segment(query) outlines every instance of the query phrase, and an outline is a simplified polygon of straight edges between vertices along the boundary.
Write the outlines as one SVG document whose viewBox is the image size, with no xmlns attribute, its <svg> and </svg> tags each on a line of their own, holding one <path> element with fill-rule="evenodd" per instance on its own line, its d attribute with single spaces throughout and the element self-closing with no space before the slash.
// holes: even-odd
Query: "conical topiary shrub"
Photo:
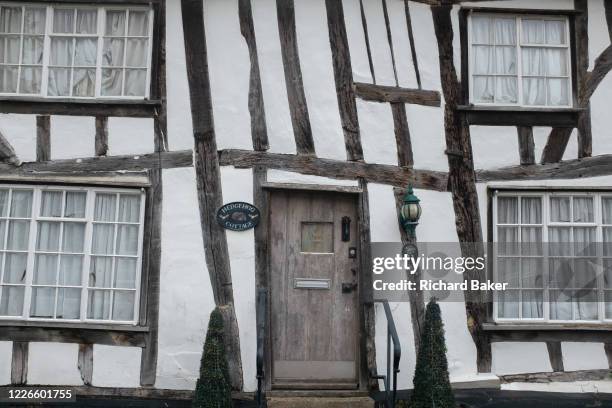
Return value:
<svg viewBox="0 0 612 408">
<path fill-rule="evenodd" d="M 193 408 L 232 408 L 231 389 L 231 384 L 229 378 L 229 373 L 224 344 L 224 327 L 223 318 L 221 313 L 217 308 L 211 313 L 200 367 L 200 377 L 197 381 L 194 399 L 192 405 Z"/>
<path fill-rule="evenodd" d="M 410 408 L 455 408 L 455 403 L 450 384 L 443 324 L 439 306 L 433 298 L 427 306 L 422 337 L 418 353 L 415 374 L 413 382 L 414 388 L 411 399 Z"/>
</svg>

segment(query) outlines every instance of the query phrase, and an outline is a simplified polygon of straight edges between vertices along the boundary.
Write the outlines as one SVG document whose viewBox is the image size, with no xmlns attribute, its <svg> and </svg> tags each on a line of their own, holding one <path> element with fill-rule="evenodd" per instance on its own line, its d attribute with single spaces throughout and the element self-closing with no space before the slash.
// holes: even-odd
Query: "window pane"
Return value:
<svg viewBox="0 0 612 408">
<path fill-rule="evenodd" d="M 102 95 L 107 96 L 122 96 L 123 74 L 123 70 L 119 69 L 104 69 L 102 72 Z"/>
<path fill-rule="evenodd" d="M 608 319 L 612 319 L 612 291 L 607 291 L 604 293 L 605 299 L 605 318 Z"/>
<path fill-rule="evenodd" d="M 521 197 L 521 220 L 522 224 L 542 224 L 542 201 L 540 197 Z"/>
<path fill-rule="evenodd" d="M 114 291 L 113 312 L 113 320 L 128 321 L 133 320 L 134 316 L 134 292 L 132 291 L 129 292 L 125 291 Z"/>
<path fill-rule="evenodd" d="M 612 289 L 612 259 L 604 259 L 603 262 L 603 267 L 604 285 L 604 289 Z"/>
<path fill-rule="evenodd" d="M 91 287 L 103 287 L 107 288 L 111 287 L 111 282 L 112 266 L 113 258 L 109 257 L 92 257 L 90 266 L 89 285 Z"/>
<path fill-rule="evenodd" d="M 519 292 L 514 290 L 508 290 L 506 291 L 498 293 L 498 316 L 501 318 L 519 318 Z"/>
<path fill-rule="evenodd" d="M 522 19 L 522 39 L 523 43 L 532 44 L 545 44 L 546 40 L 545 26 L 545 22 L 541 20 L 529 19 Z"/>
<path fill-rule="evenodd" d="M 61 255 L 60 264 L 59 285 L 74 286 L 81 286 L 81 282 L 82 266 L 83 256 L 79 255 Z"/>
<path fill-rule="evenodd" d="M 542 106 L 546 105 L 546 83 L 545 79 L 541 78 L 524 78 L 523 81 L 523 102 L 525 105 L 538 106 Z"/>
<path fill-rule="evenodd" d="M 564 106 L 569 105 L 568 84 L 568 79 L 547 79 L 548 89 L 548 104 L 554 106 Z"/>
<path fill-rule="evenodd" d="M 603 252 L 604 256 L 612 256 L 612 227 L 605 227 L 601 230 L 603 230 Z"/>
<path fill-rule="evenodd" d="M 556 222 L 570 222 L 570 197 L 551 197 L 550 200 L 551 215 L 550 213 L 551 221 Z"/>
<path fill-rule="evenodd" d="M 17 78 L 18 74 L 18 67 L 13 67 L 5 66 L 0 68 L 0 92 L 9 93 L 15 93 L 17 90 L 17 86 L 18 82 Z"/>
<path fill-rule="evenodd" d="M 24 293 L 25 289 L 24 287 L 2 286 L 2 292 L 0 306 L 0 315 L 7 316 L 21 316 L 23 312 Z"/>
<path fill-rule="evenodd" d="M 81 293 L 80 289 L 58 288 L 57 308 L 56 317 L 59 319 L 78 319 L 80 316 L 80 301 Z"/>
<path fill-rule="evenodd" d="M 136 278 L 137 258 L 116 258 L 115 275 L 115 281 L 113 287 L 118 288 L 127 288 L 131 289 L 135 288 Z"/>
<path fill-rule="evenodd" d="M 549 227 L 548 231 L 549 251 L 551 255 L 559 255 L 568 256 L 572 254 L 571 241 L 570 239 L 571 229 L 566 227 Z"/>
<path fill-rule="evenodd" d="M 512 258 L 501 257 L 497 258 L 498 272 L 498 281 L 502 283 L 508 283 L 509 288 L 519 288 L 520 282 L 520 266 L 519 262 L 520 258 Z"/>
<path fill-rule="evenodd" d="M 57 277 L 58 255 L 37 254 L 35 260 L 33 283 L 37 285 L 56 285 Z"/>
<path fill-rule="evenodd" d="M 77 10 L 76 33 L 83 34 L 95 34 L 97 31 L 97 10 L 81 9 Z"/>
<path fill-rule="evenodd" d="M 9 223 L 7 249 L 13 250 L 17 250 L 26 251 L 28 248 L 29 231 L 30 227 L 30 221 L 20 221 L 11 220 Z"/>
<path fill-rule="evenodd" d="M 141 68 L 147 68 L 148 39 L 127 39 L 126 66 L 130 67 Z"/>
<path fill-rule="evenodd" d="M 110 317 L 110 291 L 94 290 L 89 290 L 88 309 L 88 313 L 87 315 L 89 319 L 108 320 Z"/>
<path fill-rule="evenodd" d="M 122 255 L 137 255 L 138 251 L 138 237 L 139 229 L 137 225 L 118 225 L 117 238 L 116 253 Z"/>
<path fill-rule="evenodd" d="M 121 67 L 123 64 L 124 53 L 124 49 L 125 39 L 105 39 L 103 49 L 103 60 L 102 62 L 103 66 L 116 67 Z"/>
<path fill-rule="evenodd" d="M 575 320 L 598 320 L 598 312 L 597 293 L 594 291 L 579 291 L 576 295 L 575 316 Z"/>
<path fill-rule="evenodd" d="M 97 40 L 88 38 L 77 38 L 76 40 L 75 58 L 74 66 L 91 66 L 95 67 L 97 59 Z"/>
<path fill-rule="evenodd" d="M 550 319 L 555 320 L 572 320 L 573 316 L 572 311 L 572 305 L 571 298 L 565 293 L 561 291 L 550 291 Z"/>
<path fill-rule="evenodd" d="M 125 92 L 125 96 L 144 96 L 146 93 L 146 70 L 137 70 L 127 69 L 125 83 L 126 81 Z"/>
<path fill-rule="evenodd" d="M 121 36 L 125 35 L 125 25 L 126 11 L 112 11 L 110 10 L 106 12 L 106 35 L 115 36 Z"/>
<path fill-rule="evenodd" d="M 41 65 L 43 62 L 44 37 L 24 37 L 23 40 L 22 63 L 32 65 Z"/>
<path fill-rule="evenodd" d="M 24 22 L 24 32 L 28 34 L 37 34 L 41 35 L 45 33 L 46 11 L 44 8 L 31 8 L 27 7 L 25 11 Z"/>
<path fill-rule="evenodd" d="M 75 11 L 72 9 L 67 9 L 55 8 L 53 18 L 53 33 L 74 33 L 74 17 Z"/>
<path fill-rule="evenodd" d="M 78 253 L 83 252 L 85 237 L 85 223 L 78 223 L 68 222 L 64 224 L 63 241 L 62 246 L 63 252 Z"/>
<path fill-rule="evenodd" d="M 11 208 L 11 212 L 10 216 L 17 218 L 31 218 L 32 196 L 32 191 L 22 190 L 13 190 L 12 197 Z"/>
<path fill-rule="evenodd" d="M 62 211 L 62 205 L 63 193 L 60 191 L 42 191 L 40 215 L 44 217 L 61 217 Z"/>
<path fill-rule="evenodd" d="M 51 96 L 70 96 L 70 69 L 59 68 L 53 68 L 49 70 L 48 94 Z"/>
<path fill-rule="evenodd" d="M 522 318 L 529 319 L 543 318 L 543 291 L 530 291 L 522 291 Z"/>
<path fill-rule="evenodd" d="M 472 17 L 472 39 L 473 43 L 486 44 L 493 44 L 492 32 L 491 27 L 491 18 L 484 16 L 476 16 L 476 15 Z"/>
<path fill-rule="evenodd" d="M 0 11 L 0 32 L 5 33 L 21 33 L 22 11 L 21 7 L 2 7 Z"/>
<path fill-rule="evenodd" d="M 517 70 L 517 61 L 516 48 L 504 46 L 504 47 L 495 47 L 496 67 L 496 74 L 516 74 Z"/>
<path fill-rule="evenodd" d="M 5 245 L 5 237 L 6 227 L 7 221 L 3 220 L 0 220 L 0 250 L 5 248 L 4 243 Z M 1 260 L 1 255 L 0 258 Z"/>
<path fill-rule="evenodd" d="M 136 223 L 139 222 L 140 216 L 140 196 L 132 195 L 121 195 L 119 203 L 119 222 L 132 222 Z"/>
<path fill-rule="evenodd" d="M 494 102 L 495 82 L 495 78 L 488 76 L 475 76 L 473 79 L 474 98 L 476 102 L 492 103 Z"/>
<path fill-rule="evenodd" d="M 42 288 L 33 288 L 32 290 L 31 309 L 30 313 L 31 317 L 52 318 L 54 313 L 55 297 L 56 288 L 50 288 L 44 287 Z"/>
<path fill-rule="evenodd" d="M 95 89 L 96 73 L 95 69 L 83 70 L 85 69 L 75 69 L 73 73 L 73 96 L 78 97 L 91 97 L 95 96 Z"/>
<path fill-rule="evenodd" d="M 516 24 L 514 18 L 494 18 L 495 32 L 495 44 L 502 45 L 516 45 Z"/>
<path fill-rule="evenodd" d="M 612 224 L 612 198 L 607 197 L 602 199 L 602 213 L 603 223 L 606 224 Z"/>
<path fill-rule="evenodd" d="M 6 253 L 5 257 L 4 274 L 3 283 L 18 284 L 25 284 L 26 272 L 27 259 L 27 255 L 23 253 Z"/>
<path fill-rule="evenodd" d="M 59 251 L 59 246 L 60 228 L 61 224 L 58 222 L 38 222 L 38 227 L 37 244 L 36 249 L 42 251 Z"/>
<path fill-rule="evenodd" d="M 521 227 L 521 253 L 524 255 L 539 255 L 543 254 L 542 233 L 542 227 Z"/>
<path fill-rule="evenodd" d="M 503 224 L 514 224 L 518 223 L 518 197 L 498 197 L 497 214 L 498 223 Z"/>
<path fill-rule="evenodd" d="M 98 224 L 93 226 L 92 253 L 97 254 L 108 254 L 113 255 L 114 228 L 115 229 L 114 225 L 110 224 Z"/>
<path fill-rule="evenodd" d="M 56 66 L 72 66 L 73 48 L 73 38 L 56 37 L 51 39 L 51 47 L 50 64 Z"/>
<path fill-rule="evenodd" d="M 559 45 L 566 44 L 566 28 L 565 21 L 559 20 L 551 20 L 546 22 L 546 44 Z"/>
<path fill-rule="evenodd" d="M 0 62 L 7 64 L 19 64 L 20 45 L 20 41 L 21 41 L 19 36 L 0 36 Z"/>
<path fill-rule="evenodd" d="M 574 222 L 594 222 L 593 197 L 573 197 L 573 218 Z"/>
<path fill-rule="evenodd" d="M 515 77 L 497 77 L 496 82 L 495 101 L 501 103 L 516 103 L 518 99 L 517 96 L 518 93 L 517 88 L 517 81 Z"/>
<path fill-rule="evenodd" d="M 543 287 L 543 258 L 523 258 L 521 261 L 521 284 L 523 288 L 539 288 Z"/>
<path fill-rule="evenodd" d="M 9 192 L 8 190 L 4 190 L 0 189 L 0 217 L 6 217 L 8 208 Z M 611 199 L 611 203 L 612 205 L 612 201 Z"/>
<path fill-rule="evenodd" d="M 568 74 L 567 49 L 548 49 L 546 54 L 547 58 L 547 74 L 550 76 L 567 76 Z"/>
<path fill-rule="evenodd" d="M 65 214 L 64 216 L 68 218 L 85 218 L 85 213 L 86 199 L 87 195 L 86 193 L 76 192 L 66 192 Z"/>
<path fill-rule="evenodd" d="M 149 32 L 148 29 L 148 23 L 149 19 L 148 16 L 148 12 L 142 11 L 130 11 L 129 16 L 129 25 L 128 36 L 147 36 Z"/>
<path fill-rule="evenodd" d="M 518 227 L 498 227 L 498 255 L 518 255 L 519 251 Z"/>
<path fill-rule="evenodd" d="M 35 68 L 23 67 L 22 69 L 20 83 L 20 92 L 26 94 L 40 94 L 41 90 L 42 76 L 42 68 Z"/>
<path fill-rule="evenodd" d="M 549 258 L 549 286 L 553 288 L 558 288 L 563 289 L 572 288 L 574 285 L 574 279 L 573 262 L 571 258 Z"/>
<path fill-rule="evenodd" d="M 495 73 L 495 48 L 491 46 L 478 45 L 473 47 L 473 53 L 474 57 L 473 66 L 473 74 L 491 74 Z"/>
<path fill-rule="evenodd" d="M 580 258 L 574 260 L 574 284 L 576 289 L 597 288 L 597 273 L 596 269 L 600 269 L 600 264 L 596 258 Z"/>
<path fill-rule="evenodd" d="M 541 48 L 523 48 L 521 52 L 522 52 L 522 67 L 523 75 L 536 76 L 541 76 L 545 75 L 546 71 L 545 56 L 545 50 Z"/>
<path fill-rule="evenodd" d="M 115 215 L 116 195 L 112 194 L 96 194 L 95 206 L 94 215 L 94 221 L 103 221 L 110 222 L 115 221 Z"/>
<path fill-rule="evenodd" d="M 596 228 L 574 228 L 573 232 L 574 236 L 573 238 L 574 242 L 576 256 L 594 256 L 597 254 L 596 233 Z"/>
</svg>

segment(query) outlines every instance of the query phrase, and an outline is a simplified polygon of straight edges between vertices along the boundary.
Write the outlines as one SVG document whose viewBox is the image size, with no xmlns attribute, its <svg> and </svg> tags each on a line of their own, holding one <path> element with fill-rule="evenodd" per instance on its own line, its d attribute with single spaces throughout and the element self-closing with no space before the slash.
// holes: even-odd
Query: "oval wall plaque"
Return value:
<svg viewBox="0 0 612 408">
<path fill-rule="evenodd" d="M 246 231 L 258 225 L 260 218 L 260 214 L 259 209 L 249 203 L 241 202 L 233 202 L 224 205 L 217 211 L 217 220 L 220 225 L 226 229 L 234 231 Z"/>
</svg>

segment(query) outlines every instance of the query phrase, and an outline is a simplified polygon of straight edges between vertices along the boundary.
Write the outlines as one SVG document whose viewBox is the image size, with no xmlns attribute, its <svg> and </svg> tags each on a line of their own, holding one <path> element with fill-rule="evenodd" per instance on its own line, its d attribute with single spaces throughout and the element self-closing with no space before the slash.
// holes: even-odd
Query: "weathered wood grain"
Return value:
<svg viewBox="0 0 612 408">
<path fill-rule="evenodd" d="M 395 54 L 393 44 L 393 40 L 390 23 L 387 2 L 387 0 L 381 0 L 382 4 L 383 14 L 384 18 L 388 44 L 390 52 L 392 65 L 394 76 L 396 86 L 399 86 L 397 71 Z"/>
<path fill-rule="evenodd" d="M 373 83 L 376 84 L 376 77 L 374 68 L 370 42 L 369 35 L 367 20 L 363 3 L 363 0 L 359 0 L 360 6 L 360 11 L 361 19 L 364 35 L 364 39 L 366 46 L 366 50 L 368 58 L 369 66 L 370 71 Z"/>
<path fill-rule="evenodd" d="M 553 128 L 547 140 L 547 142 L 543 150 L 540 162 L 543 164 L 554 163 L 561 161 L 565 152 L 568 143 L 574 128 Z"/>
<path fill-rule="evenodd" d="M 294 0 L 276 0 L 278 25 L 281 47 L 281 51 L 290 113 L 297 151 L 300 154 L 315 154 L 315 149 L 307 104 L 303 84 L 297 40 L 295 20 Z"/>
<path fill-rule="evenodd" d="M 21 164 L 21 162 L 18 157 L 12 145 L 8 141 L 2 132 L 0 132 L 0 161 L 17 166 Z"/>
<path fill-rule="evenodd" d="M 475 177 L 469 128 L 464 118 L 456 109 L 461 100 L 461 90 L 454 64 L 453 49 L 453 27 L 451 17 L 452 6 L 444 5 L 431 8 L 438 49 L 442 90 L 445 102 L 445 135 L 447 151 L 461 154 L 447 154 L 449 169 L 448 185 L 452 195 L 458 238 L 461 244 L 462 256 L 475 258 L 483 255 L 481 245 L 464 245 L 470 243 L 482 243 L 483 239 Z M 492 360 L 491 346 L 487 334 L 482 331 L 482 324 L 487 318 L 487 307 L 481 292 L 468 290 L 465 294 L 465 303 L 468 329 L 476 346 L 477 354 L 477 367 L 479 372 L 490 372 Z M 485 281 L 487 272 L 472 269 L 465 272 L 465 279 Z"/>
<path fill-rule="evenodd" d="M 533 128 L 526 126 L 517 126 L 519 151 L 520 161 L 521 165 L 530 165 L 535 164 L 535 145 L 533 135 Z"/>
<path fill-rule="evenodd" d="M 248 104 L 251 120 L 251 133 L 254 150 L 264 151 L 269 149 L 269 144 L 267 132 L 265 109 L 257 49 L 257 45 L 252 12 L 251 0 L 239 0 L 239 16 L 241 32 L 246 42 L 248 48 L 250 59 L 250 65 L 249 100 Z"/>
<path fill-rule="evenodd" d="M 606 19 L 609 37 L 611 42 L 612 42 L 612 0 L 604 0 L 605 15 Z"/>
<path fill-rule="evenodd" d="M 78 368 L 80 372 L 81 377 L 83 381 L 84 385 L 91 385 L 92 381 L 93 373 L 93 344 L 79 344 L 78 361 Z"/>
<path fill-rule="evenodd" d="M 416 49 L 416 44 L 414 38 L 412 23 L 411 15 L 409 5 L 409 0 L 404 0 L 404 5 L 406 21 L 409 40 L 410 41 L 411 55 L 414 69 L 417 83 L 419 89 L 423 89 L 422 88 L 420 73 Z"/>
<path fill-rule="evenodd" d="M 502 383 L 522 382 L 523 383 L 541 383 L 564 382 L 589 381 L 596 381 L 605 379 L 609 377 L 612 371 L 603 369 L 604 370 L 585 370 L 566 372 L 551 372 L 533 373 L 521 374 L 503 375 L 499 376 Z"/>
<path fill-rule="evenodd" d="M 11 97 L 0 97 L 0 113 L 34 114 L 47 115 L 88 116 L 133 117 L 150 118 L 154 116 L 156 107 L 160 105 L 160 101 L 150 100 L 124 100 L 118 101 L 94 100 L 88 100 L 84 99 L 77 101 L 66 99 L 53 99 L 30 97 L 21 97 L 18 99 Z"/>
<path fill-rule="evenodd" d="M 388 86 L 356 82 L 354 85 L 356 96 L 362 99 L 370 101 L 391 103 L 398 102 L 428 106 L 439 107 L 441 103 L 440 93 L 436 91 L 429 91 L 420 89 L 416 89 Z"/>
<path fill-rule="evenodd" d="M 589 63 L 588 4 L 588 0 L 574 0 L 574 9 L 578 12 L 574 19 L 575 44 L 576 74 L 575 72 L 576 84 L 576 88 L 579 96 L 583 92 L 586 85 Z M 578 158 L 590 157 L 592 153 L 592 139 L 590 109 L 590 102 L 579 97 L 580 106 L 585 108 L 585 111 L 580 114 L 578 120 Z"/>
<path fill-rule="evenodd" d="M 392 103 L 391 107 L 393 118 L 398 158 L 398 164 L 403 167 L 412 167 L 414 163 L 411 139 L 407 118 L 405 103 Z"/>
<path fill-rule="evenodd" d="M 207 266 L 211 282 L 214 299 L 217 306 L 233 305 L 234 300 L 229 255 L 225 230 L 216 221 L 213 211 L 223 204 L 221 180 L 214 126 L 204 20 L 203 4 L 201 0 L 181 0 L 183 29 L 184 36 L 195 149 L 196 179 L 202 231 Z M 230 307 L 225 315 L 225 336 L 232 389 L 241 390 L 243 382 L 238 330 L 234 313 L 234 308 Z"/>
<path fill-rule="evenodd" d="M 154 110 L 154 121 L 155 137 L 154 144 L 156 152 L 169 151 L 169 146 L 167 124 L 167 90 L 166 55 L 166 0 L 162 0 L 153 5 L 154 15 L 153 43 L 156 45 L 153 49 L 151 73 L 151 98 L 161 101 L 158 107 L 157 105 Z"/>
<path fill-rule="evenodd" d="M 561 342 L 554 342 L 550 341 L 546 343 L 549 356 L 550 363 L 552 368 L 554 372 L 564 372 L 562 349 Z"/>
<path fill-rule="evenodd" d="M 2 327 L 0 331 L 0 341 L 31 342 L 29 341 L 40 342 L 85 343 L 119 346 L 145 347 L 145 332 L 141 331 L 133 331 L 117 329 L 110 330 L 90 329 L 81 325 L 80 327 L 68 328 L 58 328 L 15 326 Z"/>
<path fill-rule="evenodd" d="M 330 43 L 332 54 L 332 60 L 338 104 L 344 136 L 347 155 L 348 160 L 363 160 L 363 151 L 360 138 L 359 124 L 354 90 L 353 89 L 353 79 L 350 54 L 349 49 L 343 9 L 341 0 L 326 0 L 326 5 Z"/>
<path fill-rule="evenodd" d="M 95 137 L 95 156 L 106 156 L 108 149 L 108 117 L 102 116 L 97 116 L 95 120 L 95 126 L 96 130 Z"/>
<path fill-rule="evenodd" d="M 50 116 L 46 115 L 42 116 L 37 116 L 36 119 L 37 138 L 36 139 L 36 161 L 40 162 L 49 161 L 51 158 L 51 143 L 50 126 L 51 128 L 50 120 Z"/>
<path fill-rule="evenodd" d="M 606 343 L 604 344 L 604 348 L 606 355 L 606 356 L 608 363 L 609 368 L 612 369 L 612 343 Z"/>
<path fill-rule="evenodd" d="M 443 172 L 424 170 L 416 170 L 411 168 L 379 164 L 370 164 L 362 162 L 354 162 L 287 154 L 228 149 L 219 151 L 219 161 L 221 166 L 234 166 L 238 168 L 252 168 L 259 165 L 269 168 L 296 172 L 301 174 L 316 175 L 338 179 L 351 180 L 362 178 L 370 182 L 378 183 L 403 187 L 410 183 L 416 188 L 438 191 L 447 191 L 447 175 Z"/>
<path fill-rule="evenodd" d="M 29 343 L 25 341 L 13 341 L 11 369 L 11 385 L 23 385 L 27 384 L 28 361 L 29 347 Z"/>
</svg>

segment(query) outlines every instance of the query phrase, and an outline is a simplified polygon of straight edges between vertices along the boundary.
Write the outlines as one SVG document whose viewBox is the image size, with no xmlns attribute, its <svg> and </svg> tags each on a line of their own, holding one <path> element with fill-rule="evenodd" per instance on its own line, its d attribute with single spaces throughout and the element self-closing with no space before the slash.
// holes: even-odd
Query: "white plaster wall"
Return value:
<svg viewBox="0 0 612 408">
<path fill-rule="evenodd" d="M 365 101 L 357 99 L 357 104 L 360 126 L 361 139 L 365 162 L 374 163 L 397 165 L 398 161 L 397 151 L 392 112 L 389 104 Z"/>
<path fill-rule="evenodd" d="M 68 343 L 47 343 L 29 342 L 28 361 L 28 369 L 27 376 L 28 384 L 80 385 L 84 385 L 78 369 L 78 359 L 79 345 Z"/>
<path fill-rule="evenodd" d="M 235 308 L 239 329 L 242 365 L 245 391 L 253 391 L 257 389 L 256 372 L 256 353 L 257 347 L 256 314 L 255 252 L 254 229 L 243 232 L 227 231 L 227 238 L 235 303 Z M 253 180 L 252 169 L 235 169 L 231 167 L 223 167 L 221 171 L 224 203 L 239 201 L 253 203 Z"/>
<path fill-rule="evenodd" d="M 441 90 L 440 82 L 439 59 L 438 51 L 430 6 L 424 4 L 413 2 L 409 3 L 416 49 L 423 89 L 428 90 Z"/>
<path fill-rule="evenodd" d="M 561 342 L 564 368 L 565 371 L 590 370 L 593 369 L 608 369 L 608 362 L 603 343 L 577 342 Z"/>
<path fill-rule="evenodd" d="M 552 371 L 548 353 L 546 343 L 512 342 L 497 342 L 492 344 L 492 372 L 498 375 L 502 375 L 522 373 L 549 372 Z"/>
<path fill-rule="evenodd" d="M 7 140 L 13 147 L 17 155 L 22 162 L 32 161 L 36 161 L 36 117 L 33 115 L 9 114 L 0 114 L 0 130 Z"/>
<path fill-rule="evenodd" d="M 373 81 L 370 71 L 366 45 L 363 28 L 360 9 L 359 0 L 342 0 L 349 48 L 354 81 L 359 82 L 367 82 L 372 83 Z"/>
<path fill-rule="evenodd" d="M 414 68 L 411 51 L 406 18 L 404 1 L 388 1 L 387 3 L 391 33 L 393 41 L 393 48 L 395 59 L 399 85 L 403 87 L 413 88 L 417 88 L 416 72 Z"/>
<path fill-rule="evenodd" d="M 205 0 L 204 9 L 208 62 L 216 137 L 218 148 L 239 148 L 248 149 L 252 148 L 250 117 L 248 106 L 249 83 L 250 73 L 250 60 L 246 43 L 240 32 L 238 5 L 238 0 Z"/>
<path fill-rule="evenodd" d="M 0 385 L 10 384 L 11 380 L 11 372 L 12 350 L 12 341 L 0 341 Z"/>
<path fill-rule="evenodd" d="M 396 85 L 393 69 L 390 47 L 387 38 L 387 34 L 382 5 L 382 1 L 378 0 L 363 1 L 364 10 L 366 18 L 370 43 L 370 47 L 374 68 L 376 83 L 383 85 Z"/>
<path fill-rule="evenodd" d="M 160 307 L 158 343 L 159 347 L 156 388 L 193 389 L 199 374 L 199 367 L 209 316 L 215 306 L 204 254 L 196 187 L 195 172 L 193 168 L 163 170 L 164 198 L 162 220 L 162 251 L 160 285 Z"/>
<path fill-rule="evenodd" d="M 137 347 L 123 347 L 115 346 L 93 345 L 93 368 L 92 385 L 100 387 L 116 387 L 127 388 L 140 387 L 140 374 L 141 348 Z"/>
<path fill-rule="evenodd" d="M 411 137 L 414 162 L 414 167 L 420 169 L 443 171 L 448 171 L 448 161 L 444 152 L 446 148 L 443 117 L 444 113 L 443 109 L 418 105 L 406 104 L 406 109 L 407 119 Z"/>
<path fill-rule="evenodd" d="M 95 155 L 95 118 L 91 117 L 59 116 L 51 116 L 51 159 L 67 159 L 81 157 L 91 157 Z"/>
<path fill-rule="evenodd" d="M 154 152 L 154 123 L 153 119 L 143 118 L 115 117 L 108 118 L 108 155 L 119 155 L 142 154 Z"/>
</svg>

